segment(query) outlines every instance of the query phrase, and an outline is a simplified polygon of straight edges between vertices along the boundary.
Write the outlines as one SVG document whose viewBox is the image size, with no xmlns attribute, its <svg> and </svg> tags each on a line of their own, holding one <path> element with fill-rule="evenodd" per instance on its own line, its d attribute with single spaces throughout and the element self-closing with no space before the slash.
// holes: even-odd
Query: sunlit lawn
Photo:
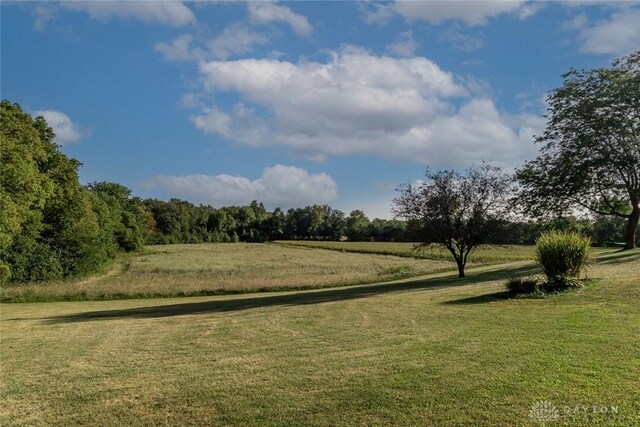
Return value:
<svg viewBox="0 0 640 427">
<path fill-rule="evenodd" d="M 588 276 L 599 279 L 581 290 L 539 299 L 509 298 L 503 291 L 506 278 L 532 269 L 526 262 L 471 270 L 463 281 L 442 272 L 426 279 L 395 284 L 356 286 L 312 291 L 234 295 L 192 298 L 14 304 L 1 304 L 2 399 L 0 425 L 324 425 L 542 425 L 528 416 L 533 403 L 546 399 L 558 407 L 582 405 L 616 406 L 617 413 L 560 414 L 560 419 L 547 425 L 609 425 L 630 426 L 640 424 L 640 252 L 614 254 L 608 261 L 593 266 Z"/>
</svg>

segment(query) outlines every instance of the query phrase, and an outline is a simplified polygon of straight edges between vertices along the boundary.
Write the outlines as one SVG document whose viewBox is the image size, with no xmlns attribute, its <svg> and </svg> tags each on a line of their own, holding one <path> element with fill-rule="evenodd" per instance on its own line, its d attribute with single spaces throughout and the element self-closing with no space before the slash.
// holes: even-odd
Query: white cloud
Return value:
<svg viewBox="0 0 640 427">
<path fill-rule="evenodd" d="M 518 14 L 522 20 L 536 13 L 537 9 L 532 7 L 523 0 L 506 0 L 484 1 L 471 0 L 455 1 L 435 0 L 437 1 L 396 1 L 393 7 L 395 11 L 410 21 L 422 20 L 432 23 L 440 23 L 449 20 L 457 20 L 462 21 L 471 26 L 482 25 L 486 24 L 488 19 L 505 13 Z"/>
<path fill-rule="evenodd" d="M 313 29 L 305 16 L 295 13 L 288 7 L 275 4 L 271 2 L 263 1 L 251 1 L 247 3 L 250 19 L 254 22 L 262 23 L 281 22 L 287 23 L 298 35 L 305 36 L 310 35 Z"/>
<path fill-rule="evenodd" d="M 149 23 L 156 23 L 176 27 L 184 26 L 190 24 L 195 23 L 196 18 L 192 11 L 180 1 L 166 0 L 140 0 L 136 1 L 64 1 L 60 3 L 61 7 L 68 10 L 85 12 L 89 14 L 91 18 L 106 21 L 113 18 L 128 19 L 134 19 Z"/>
<path fill-rule="evenodd" d="M 578 37 L 581 43 L 581 51 L 586 53 L 605 54 L 612 54 L 616 55 L 629 53 L 637 49 L 640 45 L 640 8 L 633 8 L 629 9 L 622 9 L 615 12 L 607 19 L 599 21 L 590 26 L 585 26 L 586 24 L 582 23 L 583 27 L 580 31 Z"/>
<path fill-rule="evenodd" d="M 192 47 L 193 41 L 193 36 L 189 34 L 184 34 L 174 39 L 169 43 L 163 42 L 158 42 L 154 44 L 154 50 L 162 55 L 165 60 L 173 61 L 203 60 L 212 58 L 225 59 L 234 56 L 246 54 L 253 51 L 255 45 L 264 45 L 269 41 L 265 35 L 256 32 L 239 23 L 229 25 L 226 29 L 216 37 L 210 40 L 206 43 L 206 47 Z"/>
<path fill-rule="evenodd" d="M 389 51 L 401 57 L 410 57 L 414 55 L 414 53 L 418 46 L 417 42 L 413 38 L 411 30 L 398 34 L 398 39 L 395 43 L 391 44 L 386 47 L 387 51 Z"/>
<path fill-rule="evenodd" d="M 440 36 L 440 39 L 452 45 L 456 49 L 465 52 L 471 52 L 479 49 L 483 47 L 485 43 L 482 37 L 472 36 L 462 31 L 459 25 L 455 24 L 450 28 L 443 30 Z"/>
<path fill-rule="evenodd" d="M 184 34 L 179 36 L 169 43 L 161 42 L 155 43 L 154 50 L 162 55 L 165 60 L 170 61 L 185 61 L 193 59 L 193 53 L 190 48 L 192 37 L 190 34 Z"/>
<path fill-rule="evenodd" d="M 576 15 L 572 18 L 561 23 L 560 28 L 561 30 L 568 31 L 577 30 L 581 30 L 587 27 L 589 21 L 587 16 L 585 13 L 581 13 Z"/>
<path fill-rule="evenodd" d="M 217 58 L 226 59 L 231 55 L 239 55 L 248 53 L 253 51 L 255 45 L 265 45 L 269 40 L 263 35 L 253 31 L 240 24 L 232 24 L 226 28 L 220 35 L 208 42 L 208 47 L 211 53 Z"/>
<path fill-rule="evenodd" d="M 78 142 L 83 136 L 83 132 L 79 125 L 73 123 L 71 119 L 63 112 L 55 110 L 39 110 L 34 112 L 34 116 L 43 116 L 48 124 L 53 130 L 55 134 L 55 138 L 54 142 L 60 145 L 66 145 Z"/>
<path fill-rule="evenodd" d="M 306 170 L 291 166 L 278 165 L 265 168 L 260 178 L 253 180 L 240 176 L 222 175 L 187 175 L 181 176 L 159 175 L 148 178 L 138 184 L 144 189 L 159 190 L 173 197 L 181 197 L 193 202 L 209 204 L 215 206 L 243 205 L 248 204 L 253 200 L 262 201 L 269 208 L 281 207 L 286 208 L 302 206 L 310 204 L 323 204 L 331 202 L 337 198 L 338 193 L 337 184 L 327 173 L 309 174 Z"/>
<path fill-rule="evenodd" d="M 205 106 L 201 107 L 201 113 L 191 117 L 192 123 L 206 134 L 217 134 L 234 141 L 250 146 L 260 146 L 268 144 L 269 131 L 267 123 L 256 115 L 253 109 L 247 107 L 242 103 L 236 103 L 230 115 L 221 110 L 216 106 L 210 108 Z"/>
<path fill-rule="evenodd" d="M 391 4 L 376 2 L 363 1 L 361 2 L 357 2 L 364 20 L 368 24 L 384 25 L 397 14 L 392 3 Z"/>
<path fill-rule="evenodd" d="M 532 121 L 519 116 L 511 117 L 499 111 L 486 95 L 471 96 L 476 91 L 428 59 L 420 57 L 405 59 L 375 56 L 358 48 L 346 47 L 331 54 L 331 59 L 326 63 L 302 61 L 298 63 L 265 59 L 201 62 L 200 68 L 204 90 L 213 94 L 219 91 L 238 93 L 242 101 L 229 111 L 224 111 L 216 106 L 205 108 L 191 119 L 195 126 L 207 133 L 218 134 L 232 141 L 251 146 L 277 145 L 288 147 L 299 155 L 320 160 L 329 155 L 346 155 L 369 154 L 442 166 L 464 166 L 480 160 L 491 160 L 505 164 L 518 163 L 535 153 L 530 134 L 541 129 L 540 122 L 531 127 Z"/>
</svg>

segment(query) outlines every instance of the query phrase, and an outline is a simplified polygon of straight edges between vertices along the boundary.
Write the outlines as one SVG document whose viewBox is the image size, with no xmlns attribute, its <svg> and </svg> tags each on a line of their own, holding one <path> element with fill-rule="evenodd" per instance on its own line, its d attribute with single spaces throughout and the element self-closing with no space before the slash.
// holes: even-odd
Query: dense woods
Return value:
<svg viewBox="0 0 640 427">
<path fill-rule="evenodd" d="M 0 190 L 0 276 L 2 281 L 18 282 L 52 280 L 89 273 L 98 269 L 120 252 L 140 252 L 145 244 L 260 242 L 278 240 L 415 241 L 421 231 L 419 222 L 368 218 L 363 211 L 355 210 L 348 215 L 327 205 L 314 205 L 282 211 L 279 207 L 270 212 L 257 200 L 246 206 L 215 207 L 194 204 L 180 199 L 165 201 L 135 197 L 129 189 L 117 183 L 96 182 L 81 186 L 78 176 L 79 162 L 64 155 L 53 141 L 54 133 L 42 117 L 33 118 L 22 110 L 19 105 L 4 100 L 1 105 L 2 123 Z M 605 245 L 619 241 L 624 234 L 625 222 L 622 218 L 603 216 L 581 220 L 567 216 L 551 220 L 508 223 L 500 243 L 531 244 L 541 232 L 552 229 L 577 230 L 590 235 L 596 245 Z"/>
</svg>

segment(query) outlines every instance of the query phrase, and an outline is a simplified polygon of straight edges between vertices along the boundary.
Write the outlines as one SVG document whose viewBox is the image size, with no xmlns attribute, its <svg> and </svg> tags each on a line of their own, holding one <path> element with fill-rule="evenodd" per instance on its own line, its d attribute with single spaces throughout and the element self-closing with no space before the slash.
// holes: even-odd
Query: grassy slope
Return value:
<svg viewBox="0 0 640 427">
<path fill-rule="evenodd" d="M 1 425 L 89 424 L 96 425 L 538 425 L 527 416 L 530 406 L 538 400 L 549 400 L 559 405 L 617 405 L 619 416 L 590 414 L 565 417 L 554 425 L 640 425 L 640 309 L 640 251 L 614 256 L 591 269 L 590 276 L 601 280 L 585 289 L 542 299 L 507 299 L 502 291 L 505 277 L 530 268 L 520 262 L 503 268 L 481 267 L 462 282 L 442 274 L 424 280 L 303 292 L 197 298 L 2 305 L 2 402 L 0 420 Z"/>
</svg>

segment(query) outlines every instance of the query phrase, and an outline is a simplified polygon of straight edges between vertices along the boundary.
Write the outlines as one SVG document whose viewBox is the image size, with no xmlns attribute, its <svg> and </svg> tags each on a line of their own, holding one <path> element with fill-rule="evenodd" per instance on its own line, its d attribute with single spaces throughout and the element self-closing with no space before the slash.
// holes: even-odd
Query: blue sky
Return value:
<svg viewBox="0 0 640 427">
<path fill-rule="evenodd" d="M 398 184 L 419 179 L 427 165 L 433 168 L 463 168 L 485 160 L 511 169 L 537 154 L 532 136 L 544 130 L 544 94 L 561 84 L 561 74 L 572 68 L 606 67 L 614 58 L 640 48 L 640 4 L 636 2 L 535 2 L 531 1 L 337 2 L 72 2 L 2 2 L 1 97 L 20 104 L 28 113 L 44 115 L 55 130 L 63 152 L 82 161 L 81 181 L 116 181 L 128 186 L 137 196 L 167 199 L 173 197 L 219 206 L 262 200 L 269 208 L 327 203 L 346 212 L 362 208 L 370 217 L 390 217 L 390 201 Z"/>
</svg>

